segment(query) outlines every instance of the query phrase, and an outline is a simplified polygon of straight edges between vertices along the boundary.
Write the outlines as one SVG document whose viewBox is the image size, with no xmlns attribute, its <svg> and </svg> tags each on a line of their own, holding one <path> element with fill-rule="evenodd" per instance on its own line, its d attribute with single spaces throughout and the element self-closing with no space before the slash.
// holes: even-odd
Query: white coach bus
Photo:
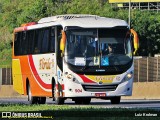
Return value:
<svg viewBox="0 0 160 120">
<path fill-rule="evenodd" d="M 28 95 L 28 99 L 31 104 L 39 103 L 43 105 L 46 101 L 46 97 L 51 97 L 55 100 L 56 104 L 64 104 L 65 100 L 68 98 L 72 99 L 77 104 L 89 104 L 92 98 L 110 99 L 112 104 L 119 104 L 120 102 L 121 96 L 128 96 L 132 95 L 132 88 L 134 71 L 133 58 L 133 54 L 138 48 L 138 38 L 136 32 L 130 29 L 128 25 L 124 20 L 102 17 L 94 15 L 68 14 L 70 15 L 59 15 L 40 19 L 37 23 L 33 22 L 24 24 L 21 27 L 15 28 L 14 33 L 12 62 L 13 84 L 15 90 L 23 95 Z"/>
</svg>

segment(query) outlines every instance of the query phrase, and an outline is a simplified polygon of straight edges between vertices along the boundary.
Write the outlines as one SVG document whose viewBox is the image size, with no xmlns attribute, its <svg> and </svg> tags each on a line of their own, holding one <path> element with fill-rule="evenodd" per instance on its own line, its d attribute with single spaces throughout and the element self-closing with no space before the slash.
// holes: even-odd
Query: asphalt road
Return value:
<svg viewBox="0 0 160 120">
<path fill-rule="evenodd" d="M 159 109 L 160 111 L 160 100 L 121 100 L 121 103 L 117 105 L 115 105 L 111 104 L 109 100 L 96 99 L 92 99 L 90 105 L 77 105 L 70 99 L 68 99 L 66 100 L 64 105 L 68 105 L 73 107 L 82 106 L 90 106 L 94 107 L 111 108 L 144 108 Z M 0 98 L 0 104 L 20 104 L 18 103 L 23 104 L 29 104 L 27 100 L 27 98 Z M 46 104 L 55 104 L 55 102 L 51 100 L 53 99 L 51 98 L 47 98 Z"/>
</svg>

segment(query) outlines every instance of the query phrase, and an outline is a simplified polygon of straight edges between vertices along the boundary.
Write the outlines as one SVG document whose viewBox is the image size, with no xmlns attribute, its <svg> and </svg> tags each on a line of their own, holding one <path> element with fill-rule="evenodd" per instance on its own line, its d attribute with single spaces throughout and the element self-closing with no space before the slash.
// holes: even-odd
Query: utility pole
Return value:
<svg viewBox="0 0 160 120">
<path fill-rule="evenodd" d="M 129 14 L 128 18 L 129 16 L 128 22 L 130 29 L 131 27 L 131 0 L 129 0 Z"/>
</svg>

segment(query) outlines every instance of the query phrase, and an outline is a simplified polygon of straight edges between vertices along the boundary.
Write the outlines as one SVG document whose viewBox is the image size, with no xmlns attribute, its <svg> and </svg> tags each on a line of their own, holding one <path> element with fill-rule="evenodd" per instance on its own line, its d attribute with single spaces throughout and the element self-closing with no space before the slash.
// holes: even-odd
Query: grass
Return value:
<svg viewBox="0 0 160 120">
<path fill-rule="evenodd" d="M 141 111 L 149 111 L 153 112 L 154 111 L 159 111 L 160 113 L 160 110 L 156 109 L 158 110 L 153 109 L 149 109 L 145 108 L 147 109 L 140 108 L 136 109 L 138 108 L 105 108 L 99 107 L 88 105 L 82 106 L 84 105 L 74 105 L 76 106 L 72 105 L 73 106 L 69 105 L 63 105 L 47 104 L 36 104 L 30 105 L 21 103 L 19 104 L 0 104 L 0 111 L 27 111 L 25 112 L 30 111 L 57 111 L 55 110 L 60 111 L 68 110 L 71 111 L 85 111 L 83 110 L 88 111 L 121 111 L 119 112 L 124 111 L 138 111 L 136 110 Z"/>
<path fill-rule="evenodd" d="M 36 113 L 42 113 L 42 116 L 52 116 L 54 119 L 59 120 L 75 120 L 79 119 L 88 120 L 104 120 L 108 119 L 119 120 L 130 120 L 130 118 L 134 119 L 135 117 L 135 112 L 136 114 L 141 113 L 149 113 L 158 114 L 160 112 L 159 110 L 149 109 L 141 109 L 117 108 L 103 108 L 88 106 L 78 105 L 74 106 L 64 105 L 57 105 L 51 104 L 39 105 L 35 105 L 17 104 L 0 104 L 0 111 L 2 112 L 6 111 L 6 112 L 10 111 L 11 112 L 15 112 L 20 113 L 18 112 L 25 113 L 31 113 L 29 112 Z M 144 120 L 151 119 L 151 118 L 156 120 L 159 117 L 136 117 L 136 119 Z"/>
<path fill-rule="evenodd" d="M 46 104 L 42 105 L 37 104 L 39 105 L 33 105 L 19 104 L 0 104 L 0 111 L 32 111 L 47 110 L 64 110 L 73 108 L 66 105 L 61 106 L 59 105 L 50 105 Z"/>
</svg>

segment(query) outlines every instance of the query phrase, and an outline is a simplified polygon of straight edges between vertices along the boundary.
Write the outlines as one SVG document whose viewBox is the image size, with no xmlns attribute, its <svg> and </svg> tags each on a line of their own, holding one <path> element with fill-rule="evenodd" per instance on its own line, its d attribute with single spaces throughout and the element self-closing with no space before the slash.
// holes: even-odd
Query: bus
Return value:
<svg viewBox="0 0 160 120">
<path fill-rule="evenodd" d="M 130 29 L 126 21 L 118 19 L 102 17 L 96 15 L 78 14 L 66 14 L 43 18 L 36 22 L 32 22 L 23 24 L 19 27 L 14 29 L 13 49 L 12 60 L 12 65 L 13 87 L 19 94 L 28 96 L 28 100 L 30 104 L 45 104 L 46 100 L 46 97 L 53 98 L 56 104 L 64 104 L 66 99 L 72 99 L 77 104 L 90 104 L 92 98 L 100 98 L 110 100 L 112 104 L 119 104 L 122 96 L 132 96 L 132 90 L 134 71 L 133 54 L 138 50 L 138 37 L 136 32 L 132 29 Z"/>
</svg>

